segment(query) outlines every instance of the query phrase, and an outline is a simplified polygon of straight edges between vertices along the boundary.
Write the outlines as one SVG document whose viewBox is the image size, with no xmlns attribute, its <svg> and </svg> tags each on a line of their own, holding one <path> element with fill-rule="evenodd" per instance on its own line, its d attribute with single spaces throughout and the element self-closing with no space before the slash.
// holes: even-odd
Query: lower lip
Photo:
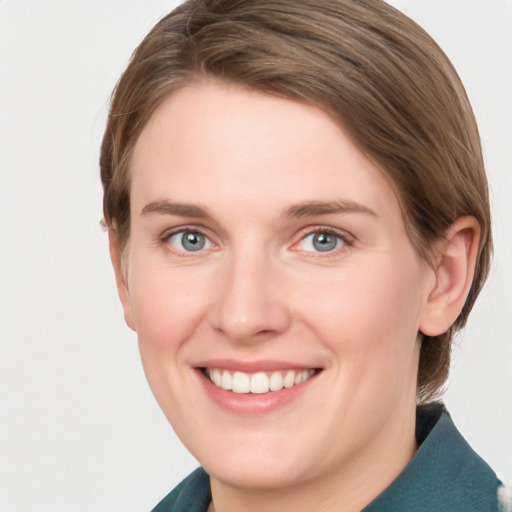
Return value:
<svg viewBox="0 0 512 512">
<path fill-rule="evenodd" d="M 272 391 L 262 394 L 251 393 L 239 394 L 225 390 L 214 385 L 204 374 L 202 370 L 197 370 L 203 388 L 210 399 L 221 408 L 225 410 L 233 413 L 249 415 L 261 414 L 271 412 L 288 404 L 293 401 L 305 392 L 320 374 L 316 373 L 306 381 L 290 388 L 284 388 L 279 391 Z"/>
</svg>

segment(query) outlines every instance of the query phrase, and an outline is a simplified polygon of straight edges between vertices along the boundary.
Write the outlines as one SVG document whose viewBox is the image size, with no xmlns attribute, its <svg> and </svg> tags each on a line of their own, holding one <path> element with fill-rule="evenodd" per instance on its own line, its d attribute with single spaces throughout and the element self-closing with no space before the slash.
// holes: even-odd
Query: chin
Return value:
<svg viewBox="0 0 512 512">
<path fill-rule="evenodd" d="M 237 488 L 260 490 L 282 489 L 296 485 L 323 473 L 326 469 L 323 465 L 328 461 L 317 458 L 322 449 L 315 450 L 311 443 L 306 443 L 303 436 L 292 436 L 288 433 L 257 433 L 237 435 L 232 431 L 229 439 L 221 440 L 202 447 L 195 445 L 200 450 L 194 454 L 209 475 L 227 485 Z"/>
<path fill-rule="evenodd" d="M 220 481 L 224 484 L 236 488 L 258 490 L 264 490 L 283 489 L 302 482 L 306 473 L 300 466 L 292 465 L 281 460 L 274 459 L 270 460 L 252 456 L 243 458 L 240 456 L 231 457 L 229 456 L 224 459 L 204 464 L 203 467 L 211 477 Z"/>
</svg>

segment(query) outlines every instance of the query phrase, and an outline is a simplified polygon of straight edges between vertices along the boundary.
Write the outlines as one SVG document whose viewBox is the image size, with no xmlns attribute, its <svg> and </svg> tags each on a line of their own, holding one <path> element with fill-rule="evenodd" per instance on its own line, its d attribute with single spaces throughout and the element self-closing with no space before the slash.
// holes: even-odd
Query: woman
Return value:
<svg viewBox="0 0 512 512">
<path fill-rule="evenodd" d="M 115 91 L 101 153 L 105 221 L 109 229 L 111 255 L 127 324 L 137 332 L 144 369 L 155 397 L 180 438 L 202 465 L 156 507 L 156 511 L 305 510 L 339 511 L 430 510 L 498 511 L 496 474 L 466 444 L 441 404 L 434 402 L 448 374 L 451 338 L 464 324 L 487 275 L 492 247 L 488 194 L 477 127 L 462 84 L 445 55 L 422 29 L 384 2 L 365 0 L 232 0 L 189 0 L 158 23 L 139 46 Z"/>
</svg>

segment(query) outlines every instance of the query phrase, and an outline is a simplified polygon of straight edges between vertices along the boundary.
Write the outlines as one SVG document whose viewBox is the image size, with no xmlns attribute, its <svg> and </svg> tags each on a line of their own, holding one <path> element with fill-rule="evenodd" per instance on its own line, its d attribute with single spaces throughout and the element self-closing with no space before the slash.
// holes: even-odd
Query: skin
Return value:
<svg viewBox="0 0 512 512">
<path fill-rule="evenodd" d="M 462 307 L 472 278 L 479 229 L 473 218 L 460 218 L 437 248 L 433 265 L 420 260 L 407 235 L 399 202 L 385 175 L 356 148 L 340 126 L 319 108 L 232 86 L 198 82 L 170 95 L 155 112 L 136 143 L 131 166 L 131 235 L 122 273 L 115 229 L 110 230 L 111 253 L 127 324 L 137 331 L 143 366 L 157 401 L 185 445 L 211 475 L 213 502 L 210 510 L 292 510 L 353 511 L 360 510 L 392 482 L 414 455 L 416 445 L 414 436 L 417 372 L 420 346 L 418 333 L 439 334 L 448 328 Z M 206 378 L 197 367 L 209 360 L 228 361 L 230 365 L 277 363 L 317 369 L 316 375 L 289 401 L 275 407 L 235 411 L 219 406 L 205 391 Z M 180 242 L 182 231 L 203 232 L 206 247 L 199 251 L 187 251 Z M 328 229 L 336 238 L 336 249 L 319 253 L 311 235 Z M 308 206 L 323 203 L 324 211 Z"/>
</svg>

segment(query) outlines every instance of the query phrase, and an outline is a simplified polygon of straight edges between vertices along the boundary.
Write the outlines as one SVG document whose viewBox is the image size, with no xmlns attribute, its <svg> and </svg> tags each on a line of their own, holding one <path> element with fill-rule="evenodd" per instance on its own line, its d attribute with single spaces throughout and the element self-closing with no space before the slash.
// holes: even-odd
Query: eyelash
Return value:
<svg viewBox="0 0 512 512">
<path fill-rule="evenodd" d="M 309 228 L 302 233 L 299 241 L 293 244 L 292 250 L 303 252 L 308 257 L 320 257 L 325 258 L 337 256 L 348 248 L 353 246 L 355 241 L 354 237 L 350 235 L 346 232 L 337 230 L 331 227 L 323 226 L 316 226 Z M 323 234 L 333 236 L 340 240 L 344 244 L 340 247 L 330 251 L 326 251 L 323 253 L 320 251 L 307 251 L 299 249 L 293 249 L 293 247 L 303 242 L 308 236 L 315 235 L 320 235 Z"/>
<path fill-rule="evenodd" d="M 193 226 L 186 226 L 167 231 L 160 237 L 162 245 L 166 246 L 167 250 L 175 256 L 179 258 L 187 258 L 194 257 L 194 251 L 186 251 L 175 249 L 170 243 L 170 239 L 175 235 L 188 233 L 200 235 L 205 237 L 211 245 L 215 247 L 217 245 L 211 241 L 211 237 L 206 234 L 203 230 Z M 202 248 L 196 252 L 204 252 Z"/>
<path fill-rule="evenodd" d="M 291 250 L 298 252 L 302 252 L 308 257 L 323 257 L 323 258 L 335 256 L 341 252 L 354 245 L 354 238 L 346 232 L 337 230 L 331 227 L 320 226 L 316 226 L 307 229 L 301 233 L 299 241 L 293 243 Z M 165 232 L 160 238 L 161 243 L 174 255 L 180 258 L 187 258 L 194 257 L 194 251 L 184 251 L 175 249 L 170 243 L 170 239 L 175 235 L 189 233 L 204 236 L 208 241 L 211 246 L 216 247 L 216 245 L 206 233 L 200 228 L 193 226 L 185 226 Z M 320 251 L 309 251 L 293 248 L 305 240 L 309 236 L 323 234 L 333 236 L 340 240 L 343 246 L 329 251 L 324 254 Z M 201 249 L 196 252 L 201 253 L 205 251 Z"/>
</svg>

